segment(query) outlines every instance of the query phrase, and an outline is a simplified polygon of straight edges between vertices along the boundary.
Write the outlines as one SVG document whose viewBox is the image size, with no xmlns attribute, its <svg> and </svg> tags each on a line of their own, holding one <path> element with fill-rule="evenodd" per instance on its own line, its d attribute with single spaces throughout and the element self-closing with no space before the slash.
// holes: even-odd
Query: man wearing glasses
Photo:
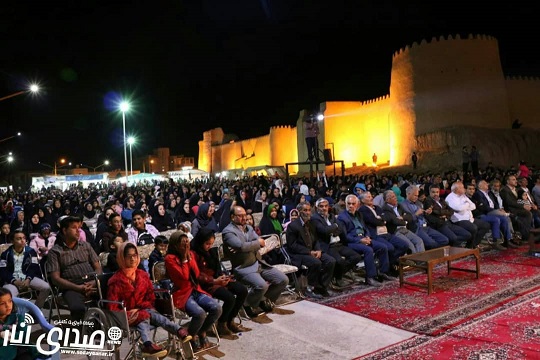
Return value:
<svg viewBox="0 0 540 360">
<path fill-rule="evenodd" d="M 256 308 L 259 307 L 266 312 L 274 312 L 273 305 L 287 285 L 289 281 L 287 276 L 277 269 L 266 263 L 261 257 L 258 251 L 265 246 L 265 240 L 258 236 L 253 227 L 246 224 L 246 210 L 240 206 L 234 206 L 231 215 L 231 223 L 225 227 L 222 233 L 225 255 L 232 263 L 233 273 L 237 280 L 242 282 L 250 288 L 244 307 L 246 314 L 256 322 L 265 323 L 273 322 L 271 319 L 265 316 L 259 316 L 263 313 Z"/>
</svg>

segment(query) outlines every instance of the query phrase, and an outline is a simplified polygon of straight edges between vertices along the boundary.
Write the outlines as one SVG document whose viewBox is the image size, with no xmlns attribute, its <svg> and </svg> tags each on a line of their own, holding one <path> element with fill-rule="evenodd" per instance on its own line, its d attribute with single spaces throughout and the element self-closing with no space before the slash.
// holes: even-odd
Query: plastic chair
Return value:
<svg viewBox="0 0 540 360">
<path fill-rule="evenodd" d="M 40 308 L 31 302 L 25 299 L 14 297 L 13 302 L 17 308 L 17 312 L 22 315 L 30 314 L 35 322 L 35 324 L 39 324 L 43 330 L 47 333 L 56 327 L 54 326 L 46 320 Z M 58 348 L 58 351 L 48 357 L 44 356 L 41 358 L 45 359 L 60 360 L 60 351 Z M 58 342 L 59 335 L 56 331 L 51 334 L 51 341 Z"/>
<path fill-rule="evenodd" d="M 182 310 L 175 308 L 171 291 L 166 282 L 170 280 L 167 274 L 165 264 L 163 261 L 155 263 L 151 269 L 155 288 L 156 286 L 156 310 L 168 317 L 174 322 L 179 321 L 180 323 L 184 322 L 185 323 L 190 321 L 190 316 Z M 214 346 L 204 349 L 194 353 L 190 343 L 184 344 L 184 350 L 188 350 L 186 356 L 191 359 L 194 354 L 219 347 L 220 339 L 217 329 L 216 324 L 212 324 L 212 330 L 216 337 L 217 341 Z"/>
</svg>

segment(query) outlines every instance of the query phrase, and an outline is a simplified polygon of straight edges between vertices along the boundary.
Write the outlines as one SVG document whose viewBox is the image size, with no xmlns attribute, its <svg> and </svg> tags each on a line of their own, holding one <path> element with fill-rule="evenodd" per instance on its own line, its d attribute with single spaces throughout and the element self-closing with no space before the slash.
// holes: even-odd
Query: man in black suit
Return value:
<svg viewBox="0 0 540 360">
<path fill-rule="evenodd" d="M 336 260 L 331 256 L 323 252 L 313 224 L 311 222 L 311 206 L 309 202 L 302 202 L 296 207 L 300 214 L 299 218 L 293 221 L 287 226 L 286 235 L 287 241 L 286 248 L 291 258 L 292 264 L 300 269 L 303 265 L 307 267 L 307 276 L 308 286 L 305 295 L 316 298 L 318 294 L 326 297 L 330 296 L 328 289 L 333 276 Z"/>
<path fill-rule="evenodd" d="M 344 274 L 355 267 L 362 259 L 361 255 L 352 249 L 346 246 L 346 239 L 342 230 L 336 220 L 335 214 L 331 214 L 328 200 L 324 198 L 320 198 L 315 203 L 317 212 L 311 216 L 311 223 L 314 225 L 317 236 L 320 241 L 320 247 L 323 252 L 331 256 L 336 260 L 336 264 L 334 272 L 333 284 L 338 287 L 343 287 L 344 284 L 342 279 Z"/>
<path fill-rule="evenodd" d="M 497 209 L 498 203 L 491 198 L 489 194 L 489 186 L 486 180 L 482 180 L 478 182 L 478 189 L 474 190 L 474 185 L 470 184 L 467 185 L 467 194 L 472 194 L 472 199 L 476 206 L 476 210 L 479 218 L 490 223 L 492 226 L 492 233 L 494 242 L 490 245 L 500 250 L 504 250 L 507 249 L 498 242 L 508 244 L 508 240 L 512 238 L 510 215 L 499 209 Z M 492 220 L 494 218 L 498 219 L 499 225 L 495 226 L 497 223 Z M 510 247 L 516 247 L 512 243 Z M 505 239 L 501 239 L 503 235 Z"/>
<path fill-rule="evenodd" d="M 432 184 L 429 188 L 429 196 L 423 201 L 424 209 L 432 208 L 431 213 L 425 213 L 424 216 L 428 223 L 428 225 L 448 237 L 450 244 L 457 247 L 463 247 L 470 241 L 472 236 L 471 233 L 464 228 L 455 224 L 450 221 L 450 218 L 453 212 L 444 201 L 441 201 L 440 196 L 440 186 L 437 184 Z"/>
<path fill-rule="evenodd" d="M 398 202 L 397 197 L 393 190 L 387 190 L 382 194 L 385 202 L 382 208 L 381 218 L 385 221 L 388 232 L 397 236 L 408 243 L 409 248 L 412 253 L 422 252 L 426 250 L 422 239 L 407 227 L 409 222 L 413 222 L 412 216 L 404 211 L 399 205 Z"/>
</svg>

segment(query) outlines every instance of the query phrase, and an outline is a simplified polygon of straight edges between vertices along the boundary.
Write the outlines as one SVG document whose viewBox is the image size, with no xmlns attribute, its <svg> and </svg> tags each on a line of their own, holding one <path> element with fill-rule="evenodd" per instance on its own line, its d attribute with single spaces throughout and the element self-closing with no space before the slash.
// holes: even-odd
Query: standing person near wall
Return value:
<svg viewBox="0 0 540 360">
<path fill-rule="evenodd" d="M 478 150 L 477 150 L 476 146 L 472 146 L 470 153 L 470 160 L 472 172 L 473 172 L 473 176 L 477 177 L 479 174 L 478 166 L 479 154 Z"/>
<path fill-rule="evenodd" d="M 417 169 L 417 162 L 418 158 L 416 152 L 413 152 L 411 158 L 413 165 L 413 169 Z"/>
<path fill-rule="evenodd" d="M 318 138 L 319 133 L 319 129 L 316 117 L 312 115 L 306 115 L 303 121 L 304 131 L 307 148 L 308 154 L 308 161 L 310 162 L 316 159 L 316 161 L 320 161 L 319 155 Z"/>
<path fill-rule="evenodd" d="M 462 149 L 462 170 L 464 178 L 466 174 L 468 171 L 469 167 L 470 155 L 467 146 L 463 146 Z"/>
</svg>

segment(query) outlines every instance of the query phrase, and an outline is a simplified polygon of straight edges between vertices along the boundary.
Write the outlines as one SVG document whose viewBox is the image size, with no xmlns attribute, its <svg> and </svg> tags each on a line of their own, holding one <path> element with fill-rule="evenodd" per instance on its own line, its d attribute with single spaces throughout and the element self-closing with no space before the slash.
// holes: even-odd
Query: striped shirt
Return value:
<svg viewBox="0 0 540 360">
<path fill-rule="evenodd" d="M 58 271 L 63 279 L 65 279 L 77 284 L 81 284 L 84 282 L 83 277 L 95 271 L 92 264 L 99 262 L 99 258 L 89 243 L 80 241 L 71 249 L 63 244 L 55 244 L 51 250 L 49 250 L 47 260 L 47 272 L 53 272 Z"/>
</svg>

